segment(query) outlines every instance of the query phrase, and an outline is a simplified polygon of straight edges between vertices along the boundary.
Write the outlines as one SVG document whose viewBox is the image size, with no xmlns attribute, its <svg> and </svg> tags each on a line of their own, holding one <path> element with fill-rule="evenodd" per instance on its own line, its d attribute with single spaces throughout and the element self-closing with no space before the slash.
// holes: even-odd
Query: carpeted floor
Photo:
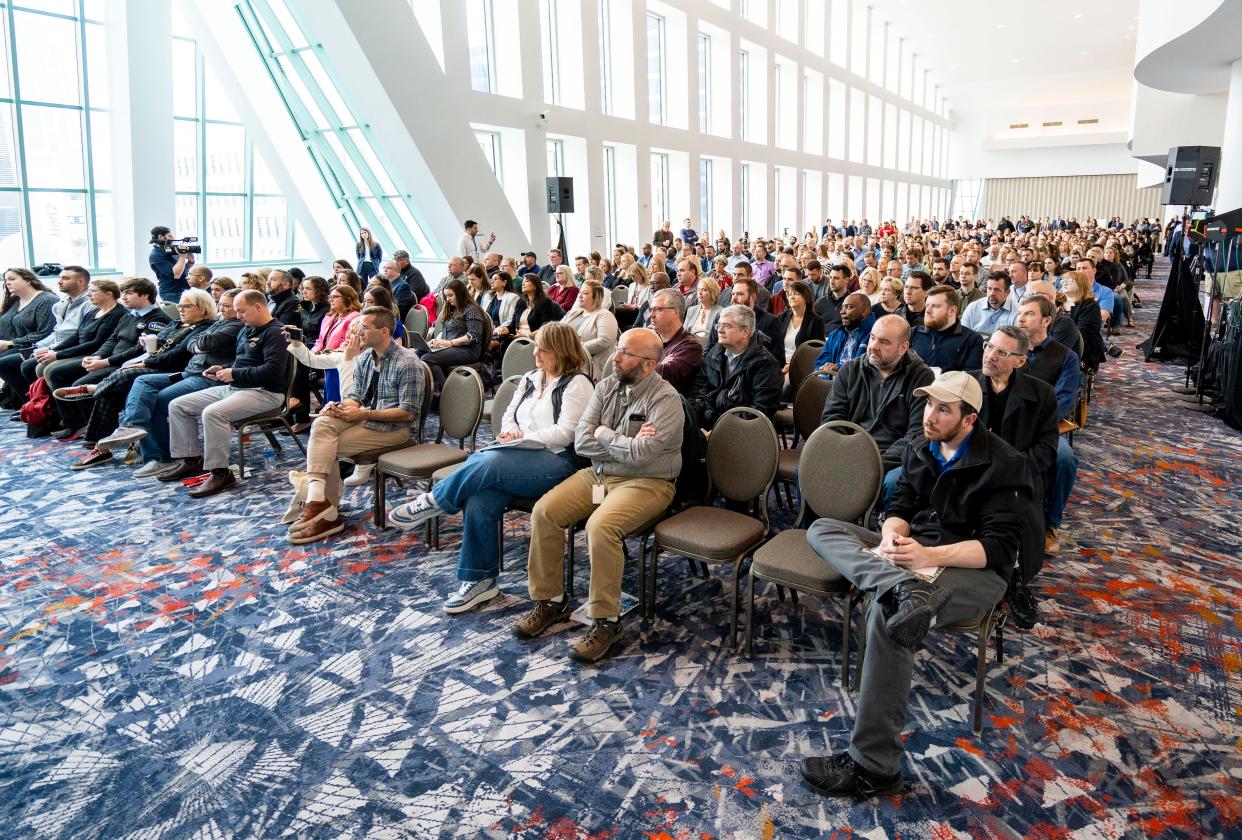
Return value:
<svg viewBox="0 0 1242 840">
<path fill-rule="evenodd" d="M 1242 835 L 1242 618 L 1240 596 L 1242 437 L 1215 420 L 1178 408 L 1167 387 L 1180 381 L 1178 368 L 1143 364 L 1132 349 L 1143 329 L 1123 336 L 1127 354 L 1101 371 L 1088 428 L 1074 441 L 1083 463 L 1067 520 L 1067 548 L 1042 575 L 1046 623 L 1030 633 L 1007 632 L 1004 663 L 990 667 L 985 731 L 974 739 L 969 722 L 974 650 L 967 638 L 935 633 L 916 662 L 907 741 L 909 786 L 903 795 L 858 804 L 820 799 L 799 784 L 798 758 L 841 748 L 850 729 L 854 699 L 840 689 L 839 606 L 805 599 L 797 609 L 762 592 L 755 659 L 746 659 L 721 645 L 728 601 L 722 575 L 700 582 L 666 558 L 655 624 L 630 623 L 620 652 L 600 668 L 581 668 L 564 658 L 569 630 L 524 644 L 509 629 L 525 603 L 525 522 L 510 519 L 505 595 L 480 612 L 446 618 L 439 603 L 452 584 L 458 520 L 446 522 L 444 551 L 431 552 L 415 537 L 370 528 L 368 489 L 351 492 L 351 528 L 329 544 L 290 548 L 276 522 L 287 493 L 280 472 L 249 478 L 247 487 L 204 502 L 118 466 L 71 474 L 74 446 L 24 439 L 15 423 L 0 429 L 0 836 L 16 838 L 434 837 L 747 838 L 844 836 L 1090 838 Z M 1162 284 L 1143 281 L 1139 325 L 1151 325 Z M 289 448 L 278 460 L 282 470 L 300 463 Z"/>
</svg>

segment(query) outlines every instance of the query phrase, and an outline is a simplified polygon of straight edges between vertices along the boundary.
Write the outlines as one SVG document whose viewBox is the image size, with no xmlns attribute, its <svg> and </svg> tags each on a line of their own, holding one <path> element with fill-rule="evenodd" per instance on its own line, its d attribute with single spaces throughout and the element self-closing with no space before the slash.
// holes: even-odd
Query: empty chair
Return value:
<svg viewBox="0 0 1242 840">
<path fill-rule="evenodd" d="M 502 380 L 508 379 L 513 376 L 523 374 L 535 369 L 534 354 L 535 343 L 532 339 L 518 336 L 511 341 L 505 351 L 501 364 L 501 376 Z"/>
<path fill-rule="evenodd" d="M 374 501 L 375 524 L 379 529 L 386 527 L 385 483 L 389 477 L 413 481 L 429 481 L 433 473 L 442 467 L 464 461 L 468 456 L 466 441 L 473 438 L 482 415 L 483 399 L 483 385 L 479 374 L 471 368 L 461 367 L 450 370 L 441 392 L 439 428 L 435 442 L 417 444 L 383 454 L 377 460 L 374 475 L 375 496 Z M 456 447 L 442 442 L 445 436 L 459 440 Z"/>
<path fill-rule="evenodd" d="M 517 385 L 521 379 L 521 375 L 515 375 L 505 379 L 497 388 L 493 398 L 485 401 L 482 419 L 487 421 L 492 427 L 493 437 L 514 394 Z"/>
<path fill-rule="evenodd" d="M 731 563 L 733 567 L 732 610 L 728 635 L 730 646 L 736 644 L 740 567 L 745 558 L 764 541 L 769 528 L 767 497 L 776 474 L 779 442 L 770 420 L 752 409 L 737 407 L 726 412 L 718 420 L 708 440 L 707 468 L 713 489 L 727 501 L 738 504 L 759 504 L 760 518 L 714 506 L 694 506 L 655 525 L 648 603 L 649 616 L 653 614 L 660 551 L 667 551 L 710 564 Z"/>
<path fill-rule="evenodd" d="M 794 440 L 806 440 L 820 425 L 824 407 L 832 386 L 830 381 L 815 376 L 806 378 L 799 389 L 792 409 Z M 792 508 L 790 487 L 798 482 L 798 467 L 801 459 L 802 449 L 781 449 L 777 477 L 778 483 L 785 485 L 787 497 Z"/>
<path fill-rule="evenodd" d="M 403 321 L 406 331 L 410 334 L 416 334 L 425 338 L 429 329 L 430 319 L 430 315 L 427 309 L 421 304 L 415 304 L 406 314 Z"/>
</svg>

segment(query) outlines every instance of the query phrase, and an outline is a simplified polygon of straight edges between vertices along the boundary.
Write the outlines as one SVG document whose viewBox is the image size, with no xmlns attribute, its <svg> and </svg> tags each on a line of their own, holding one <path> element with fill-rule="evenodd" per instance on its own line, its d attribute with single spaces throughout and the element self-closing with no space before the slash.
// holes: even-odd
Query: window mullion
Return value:
<svg viewBox="0 0 1242 840">
<path fill-rule="evenodd" d="M 24 232 L 26 263 L 34 264 L 35 256 L 31 219 L 25 147 L 24 124 L 21 103 L 20 75 L 17 58 L 17 49 L 13 9 L 10 4 L 4 9 L 8 19 L 7 29 L 9 38 L 9 54 L 12 58 L 11 65 L 11 76 L 14 105 L 14 127 L 21 192 L 22 215 Z"/>
</svg>

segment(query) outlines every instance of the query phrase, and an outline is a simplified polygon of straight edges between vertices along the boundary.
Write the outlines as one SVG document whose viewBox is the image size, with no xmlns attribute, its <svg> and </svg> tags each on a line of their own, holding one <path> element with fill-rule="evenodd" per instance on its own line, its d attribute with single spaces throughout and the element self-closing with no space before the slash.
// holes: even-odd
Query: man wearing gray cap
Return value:
<svg viewBox="0 0 1242 840">
<path fill-rule="evenodd" d="M 866 648 L 853 732 L 848 750 L 832 756 L 803 758 L 800 770 L 809 787 L 825 796 L 866 797 L 899 792 L 905 783 L 901 772 L 902 738 L 915 652 L 932 626 L 972 619 L 995 607 L 1003 597 L 1024 537 L 1024 522 L 1038 517 L 1029 470 L 1019 453 L 976 421 L 984 398 L 978 381 L 965 372 L 951 370 L 913 393 L 925 400 L 922 435 L 905 444 L 901 473 L 880 534 L 843 522 L 823 518 L 812 524 L 807 537 L 810 546 L 834 569 L 872 598 L 866 617 Z"/>
</svg>

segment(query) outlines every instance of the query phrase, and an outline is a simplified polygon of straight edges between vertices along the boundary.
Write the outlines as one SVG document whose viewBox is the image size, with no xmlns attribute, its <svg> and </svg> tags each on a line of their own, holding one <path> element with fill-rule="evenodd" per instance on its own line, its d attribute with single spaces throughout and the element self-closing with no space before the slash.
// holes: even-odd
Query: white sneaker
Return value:
<svg viewBox="0 0 1242 840">
<path fill-rule="evenodd" d="M 152 477 L 157 473 L 174 466 L 174 462 L 167 462 L 151 461 L 139 468 L 133 473 L 133 477 L 140 478 Z"/>
<path fill-rule="evenodd" d="M 458 590 L 446 599 L 443 606 L 445 613 L 450 614 L 458 614 L 472 609 L 496 597 L 501 593 L 494 577 L 474 582 L 461 581 Z"/>
<path fill-rule="evenodd" d="M 122 426 L 110 435 L 98 441 L 97 448 L 104 450 L 109 450 L 126 446 L 141 440 L 147 436 L 147 430 L 135 427 L 126 427 Z"/>
<path fill-rule="evenodd" d="M 373 469 L 373 465 L 355 465 L 353 473 L 343 480 L 343 486 L 350 487 L 363 486 L 370 483 Z"/>
<path fill-rule="evenodd" d="M 395 508 L 389 515 L 389 521 L 399 529 L 408 530 L 416 527 L 429 519 L 441 515 L 443 511 L 436 502 L 431 492 L 425 492 L 416 497 L 414 501 Z"/>
</svg>

